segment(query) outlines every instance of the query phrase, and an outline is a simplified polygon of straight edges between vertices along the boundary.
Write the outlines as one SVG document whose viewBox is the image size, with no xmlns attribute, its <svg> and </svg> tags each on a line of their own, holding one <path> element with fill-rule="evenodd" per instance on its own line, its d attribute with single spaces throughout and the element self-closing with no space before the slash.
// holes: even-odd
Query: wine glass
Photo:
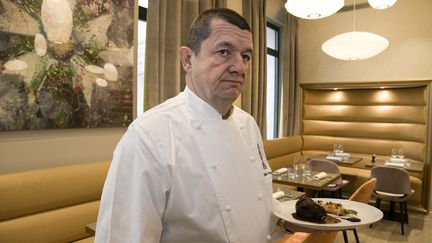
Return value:
<svg viewBox="0 0 432 243">
<path fill-rule="evenodd" d="M 339 144 L 333 144 L 333 156 L 335 156 L 338 152 L 338 150 Z"/>
<path fill-rule="evenodd" d="M 391 153 L 391 158 L 397 158 L 398 153 L 398 149 L 396 148 L 392 148 Z"/>
<path fill-rule="evenodd" d="M 339 144 L 338 147 L 338 151 L 339 153 L 343 153 L 344 151 L 343 145 L 341 144 Z"/>
<path fill-rule="evenodd" d="M 298 177 L 298 173 L 302 159 L 302 157 L 300 156 L 298 157 L 297 157 L 294 159 L 293 166 L 294 171 L 295 175 L 295 177 Z"/>
<path fill-rule="evenodd" d="M 406 158 L 405 157 L 403 149 L 399 149 L 397 154 L 397 158 L 402 159 Z"/>
<path fill-rule="evenodd" d="M 302 172 L 303 176 L 310 176 L 311 174 L 311 166 L 309 160 L 305 160 L 303 164 L 302 162 Z"/>
</svg>

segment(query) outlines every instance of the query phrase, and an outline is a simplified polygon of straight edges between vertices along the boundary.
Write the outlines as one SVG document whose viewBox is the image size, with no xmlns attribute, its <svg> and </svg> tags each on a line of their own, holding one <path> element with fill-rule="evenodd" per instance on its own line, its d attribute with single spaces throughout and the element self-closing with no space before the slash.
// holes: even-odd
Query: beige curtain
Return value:
<svg viewBox="0 0 432 243">
<path fill-rule="evenodd" d="M 207 9 L 226 6 L 226 0 L 150 0 L 148 7 L 145 72 L 144 83 L 145 83 L 144 108 L 146 110 L 157 105 L 170 98 L 178 94 L 185 87 L 185 81 L 178 54 L 178 48 L 184 43 L 190 26 L 194 19 L 202 12 Z"/>
<path fill-rule="evenodd" d="M 250 113 L 255 119 L 261 131 L 263 138 L 266 138 L 266 117 L 265 110 L 266 90 L 265 86 L 266 78 L 266 27 L 265 0 L 243 0 L 243 15 L 248 22 L 252 29 L 254 53 L 247 76 L 247 81 L 244 87 L 244 90 L 242 94 L 242 109 Z"/>
<path fill-rule="evenodd" d="M 281 136 L 290 136 L 295 134 L 295 119 L 297 106 L 296 101 L 296 90 L 298 89 L 298 85 L 296 77 L 296 54 L 297 32 L 297 19 L 291 14 L 287 13 L 287 19 L 283 29 L 283 41 L 282 50 L 282 63 L 281 67 L 282 71 L 282 104 L 281 102 L 282 117 Z"/>
</svg>

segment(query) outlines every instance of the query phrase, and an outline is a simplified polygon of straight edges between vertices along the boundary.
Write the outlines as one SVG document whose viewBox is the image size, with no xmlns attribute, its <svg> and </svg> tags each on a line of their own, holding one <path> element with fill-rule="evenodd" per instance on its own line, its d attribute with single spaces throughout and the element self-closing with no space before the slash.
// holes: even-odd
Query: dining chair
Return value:
<svg viewBox="0 0 432 243">
<path fill-rule="evenodd" d="M 333 243 L 335 240 L 337 236 L 338 231 L 331 231 L 333 232 L 328 232 L 324 233 L 318 232 L 309 233 L 301 232 L 297 232 L 291 235 L 288 235 L 282 239 L 274 242 L 277 243 Z"/>
<path fill-rule="evenodd" d="M 371 178 L 360 186 L 350 197 L 349 200 L 363 203 L 368 204 L 372 196 L 373 191 L 376 185 L 377 179 L 375 178 Z M 359 239 L 356 228 L 352 228 L 356 241 L 356 243 L 359 243 Z M 348 243 L 348 237 L 346 231 L 346 230 L 343 231 L 344 243 Z"/>
<path fill-rule="evenodd" d="M 407 171 L 403 169 L 399 168 L 387 167 L 373 167 L 371 171 L 371 177 L 376 178 L 377 182 L 374 190 L 373 195 L 376 199 L 376 207 L 380 209 L 381 200 L 385 200 L 390 202 L 390 208 L 389 212 L 391 217 L 394 212 L 394 203 L 399 201 L 400 213 L 401 232 L 404 236 L 404 223 L 408 224 L 408 218 L 407 201 L 414 192 L 411 187 L 410 177 Z"/>
<path fill-rule="evenodd" d="M 318 171 L 322 172 L 340 174 L 339 168 L 337 164 L 334 162 L 326 160 L 322 160 L 312 159 L 309 161 L 311 168 L 312 171 Z M 339 193 L 339 198 L 342 198 L 342 187 L 349 183 L 349 180 L 344 180 L 341 176 L 332 183 L 330 183 L 327 187 L 322 190 L 326 191 L 330 191 L 332 197 L 335 197 L 334 193 L 337 192 Z"/>
</svg>

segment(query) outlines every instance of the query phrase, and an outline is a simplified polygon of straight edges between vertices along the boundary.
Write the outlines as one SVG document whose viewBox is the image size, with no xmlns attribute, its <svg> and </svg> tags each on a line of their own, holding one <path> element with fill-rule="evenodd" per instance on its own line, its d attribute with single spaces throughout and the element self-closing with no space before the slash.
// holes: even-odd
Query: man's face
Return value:
<svg viewBox="0 0 432 243">
<path fill-rule="evenodd" d="M 232 103 L 238 97 L 242 91 L 245 80 L 245 76 L 252 54 L 252 36 L 250 32 L 246 30 L 242 30 L 236 26 L 219 19 L 216 19 L 211 22 L 211 35 L 201 43 L 200 52 L 192 54 L 191 59 L 190 79 L 194 90 L 203 99 L 213 106 L 220 104 Z"/>
</svg>

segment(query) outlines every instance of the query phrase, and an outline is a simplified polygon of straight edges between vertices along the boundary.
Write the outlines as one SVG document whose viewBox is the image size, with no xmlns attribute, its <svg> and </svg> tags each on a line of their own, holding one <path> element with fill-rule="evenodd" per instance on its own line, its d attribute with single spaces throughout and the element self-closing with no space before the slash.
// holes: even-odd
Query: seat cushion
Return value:
<svg viewBox="0 0 432 243">
<path fill-rule="evenodd" d="M 398 194 L 385 192 L 379 191 L 375 191 L 376 194 L 382 196 L 388 197 L 392 197 L 399 198 L 405 196 L 405 194 Z"/>
<path fill-rule="evenodd" d="M 72 243 L 94 243 L 95 237 L 87 237 L 89 238 L 80 239 L 82 240 L 75 241 Z"/>
<path fill-rule="evenodd" d="M 99 200 L 95 201 L 45 212 L 2 221 L 0 223 L 0 242 L 15 243 L 53 242 L 69 242 L 92 236 L 86 232 L 85 227 L 88 224 L 96 222 L 99 206 Z"/>
</svg>

